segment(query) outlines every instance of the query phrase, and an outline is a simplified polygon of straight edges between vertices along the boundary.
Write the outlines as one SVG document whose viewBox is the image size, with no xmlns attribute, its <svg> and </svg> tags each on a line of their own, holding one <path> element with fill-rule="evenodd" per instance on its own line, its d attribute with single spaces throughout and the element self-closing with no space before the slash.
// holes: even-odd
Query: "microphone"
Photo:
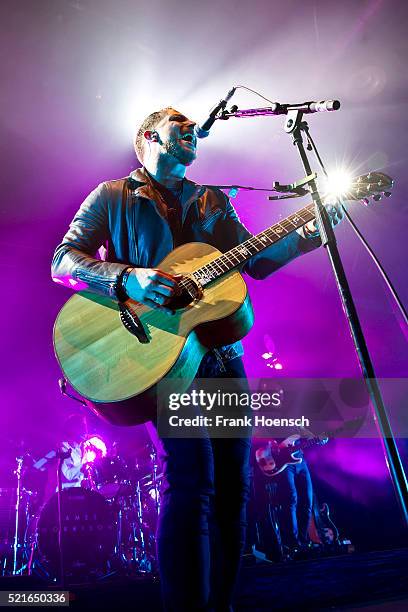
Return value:
<svg viewBox="0 0 408 612">
<path fill-rule="evenodd" d="M 236 91 L 236 87 L 233 87 L 227 94 L 225 98 L 220 101 L 210 112 L 208 117 L 201 126 L 196 124 L 194 127 L 194 131 L 197 138 L 204 138 L 209 135 L 209 131 L 216 119 L 217 114 L 222 110 L 224 110 L 228 102 L 232 97 Z"/>
<path fill-rule="evenodd" d="M 72 449 L 66 450 L 65 451 L 63 447 L 60 447 L 56 452 L 56 457 L 63 460 L 64 459 L 70 458 L 72 455 Z"/>
<path fill-rule="evenodd" d="M 309 113 L 319 112 L 326 111 L 335 111 L 339 109 L 341 105 L 339 100 L 325 100 L 321 101 L 317 101 L 305 102 L 306 109 L 302 112 Z"/>
<path fill-rule="evenodd" d="M 228 119 L 231 117 L 240 118 L 244 118 L 258 116 L 281 115 L 285 115 L 292 111 L 298 111 L 307 114 L 326 111 L 336 111 L 340 108 L 341 104 L 339 100 L 323 100 L 321 101 L 310 101 L 294 104 L 284 104 L 276 102 L 269 107 L 256 108 L 252 109 L 236 109 L 236 107 L 232 107 L 230 111 L 223 113 L 223 118 Z"/>
</svg>

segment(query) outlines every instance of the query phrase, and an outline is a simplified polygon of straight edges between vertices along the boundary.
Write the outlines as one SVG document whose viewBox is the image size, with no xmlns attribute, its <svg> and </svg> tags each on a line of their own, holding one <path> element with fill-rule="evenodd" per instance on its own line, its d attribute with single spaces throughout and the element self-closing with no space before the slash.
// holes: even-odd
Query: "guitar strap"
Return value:
<svg viewBox="0 0 408 612">
<path fill-rule="evenodd" d="M 126 227 L 127 225 L 126 221 L 127 205 L 130 190 L 135 189 L 134 180 L 131 176 L 124 182 L 122 193 L 121 212 L 121 217 L 122 227 Z M 129 254 L 129 247 L 128 232 L 122 232 L 122 238 L 125 243 L 125 253 Z"/>
</svg>

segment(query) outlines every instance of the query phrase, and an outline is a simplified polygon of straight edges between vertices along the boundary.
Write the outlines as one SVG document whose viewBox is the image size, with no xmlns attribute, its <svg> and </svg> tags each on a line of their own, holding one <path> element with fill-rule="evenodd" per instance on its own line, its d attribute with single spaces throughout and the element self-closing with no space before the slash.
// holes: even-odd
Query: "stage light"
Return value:
<svg viewBox="0 0 408 612">
<path fill-rule="evenodd" d="M 159 499 L 159 495 L 156 489 L 154 488 L 153 488 L 148 491 L 149 496 L 153 499 L 152 500 L 156 501 L 156 498 Z"/>
<path fill-rule="evenodd" d="M 272 369 L 278 370 L 282 370 L 283 368 L 283 366 L 280 362 L 276 362 L 276 360 L 272 363 L 267 363 L 266 366 Z"/>
<path fill-rule="evenodd" d="M 96 458 L 96 453 L 94 450 L 88 449 L 84 451 L 82 461 L 83 464 L 90 464 L 94 462 Z"/>
<path fill-rule="evenodd" d="M 324 195 L 325 199 L 335 199 L 343 197 L 347 195 L 350 191 L 353 183 L 353 179 L 351 173 L 346 170 L 341 169 L 330 172 L 330 173 L 325 182 L 323 187 Z"/>
<path fill-rule="evenodd" d="M 98 436 L 93 436 L 85 441 L 83 447 L 83 463 L 93 463 L 97 458 L 106 457 L 107 453 L 107 448 L 105 442 Z"/>
</svg>

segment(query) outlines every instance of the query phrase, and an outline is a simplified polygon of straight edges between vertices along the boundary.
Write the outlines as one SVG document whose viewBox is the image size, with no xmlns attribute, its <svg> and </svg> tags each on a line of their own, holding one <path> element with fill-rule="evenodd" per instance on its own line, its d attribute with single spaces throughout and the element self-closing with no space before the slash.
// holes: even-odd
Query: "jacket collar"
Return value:
<svg viewBox="0 0 408 612">
<path fill-rule="evenodd" d="M 130 177 L 135 181 L 135 187 L 133 187 L 133 191 L 134 195 L 146 198 L 153 201 L 161 214 L 165 217 L 167 217 L 167 210 L 163 203 L 161 196 L 153 184 L 149 175 L 144 167 L 131 171 Z M 182 222 L 184 223 L 188 211 L 192 203 L 200 198 L 205 193 L 206 188 L 188 179 L 184 179 L 184 193 L 186 194 L 186 198 L 182 205 Z"/>
</svg>

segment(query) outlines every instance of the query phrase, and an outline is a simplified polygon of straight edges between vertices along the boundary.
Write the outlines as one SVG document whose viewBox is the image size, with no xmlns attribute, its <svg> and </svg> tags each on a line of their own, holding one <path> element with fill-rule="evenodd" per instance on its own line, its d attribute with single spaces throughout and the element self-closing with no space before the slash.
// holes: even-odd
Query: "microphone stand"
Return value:
<svg viewBox="0 0 408 612">
<path fill-rule="evenodd" d="M 15 473 L 17 477 L 17 486 L 15 512 L 15 527 L 13 549 L 13 570 L 12 574 L 14 577 L 17 573 L 17 559 L 19 544 L 18 540 L 19 522 L 20 507 L 21 497 L 21 482 L 23 463 L 24 459 L 22 455 L 16 458 L 17 466 Z"/>
<path fill-rule="evenodd" d="M 58 527 L 58 542 L 59 564 L 59 580 L 58 585 L 61 589 L 65 589 L 65 573 L 64 560 L 63 537 L 62 512 L 62 467 L 64 459 L 65 459 L 71 456 L 71 451 L 65 451 L 61 449 L 56 451 L 57 460 L 57 505 Z"/>
<path fill-rule="evenodd" d="M 337 245 L 334 232 L 329 216 L 318 191 L 316 180 L 312 178 L 309 183 L 311 195 L 315 205 L 315 217 L 323 245 L 326 249 L 335 278 L 337 287 L 350 330 L 362 372 L 371 400 L 374 420 L 380 437 L 387 465 L 405 525 L 408 526 L 408 497 L 407 480 L 379 386 L 349 285 Z M 302 120 L 304 114 L 296 109 L 288 112 L 284 127 L 285 131 L 293 136 L 293 142 L 299 153 L 306 175 L 313 174 L 303 143 L 302 131 L 308 134 L 309 128 L 307 123 Z"/>
<path fill-rule="evenodd" d="M 334 232 L 327 211 L 322 202 L 317 186 L 315 175 L 311 177 L 312 171 L 303 143 L 302 131 L 308 136 L 309 130 L 307 122 L 303 120 L 303 113 L 314 112 L 308 103 L 300 105 L 276 105 L 267 109 L 251 109 L 247 111 L 233 109 L 229 112 L 223 112 L 219 119 L 227 119 L 232 116 L 240 117 L 276 114 L 286 114 L 286 119 L 284 127 L 285 132 L 292 135 L 294 144 L 298 151 L 305 171 L 308 178 L 309 191 L 315 204 L 315 218 L 322 242 L 327 252 L 333 271 L 337 287 L 350 330 L 359 362 L 371 401 L 373 416 L 382 445 L 387 465 L 405 526 L 408 527 L 408 496 L 407 479 L 382 396 L 351 292 L 339 252 Z M 334 108 L 327 104 L 319 110 L 337 110 L 340 104 Z"/>
</svg>

